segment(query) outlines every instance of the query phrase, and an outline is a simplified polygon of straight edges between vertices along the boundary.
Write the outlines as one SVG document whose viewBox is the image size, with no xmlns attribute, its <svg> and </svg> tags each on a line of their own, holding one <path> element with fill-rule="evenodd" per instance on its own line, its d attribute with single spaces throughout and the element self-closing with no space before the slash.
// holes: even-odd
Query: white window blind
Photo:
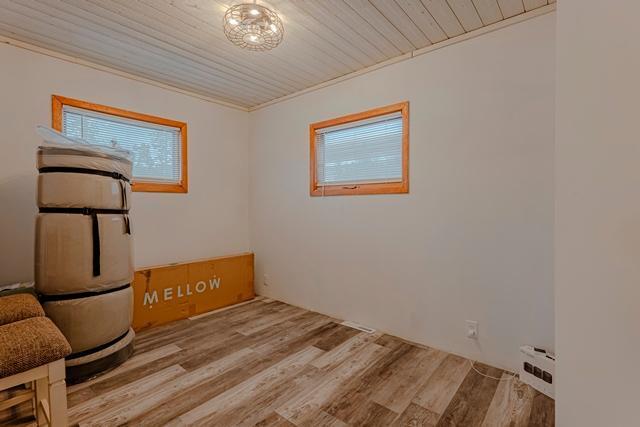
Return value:
<svg viewBox="0 0 640 427">
<path fill-rule="evenodd" d="M 63 133 L 69 136 L 81 138 L 92 144 L 112 146 L 116 143 L 117 147 L 130 151 L 133 158 L 133 175 L 136 182 L 180 183 L 181 177 L 181 130 L 177 128 L 91 111 L 74 107 L 63 106 Z"/>
<path fill-rule="evenodd" d="M 316 130 L 315 138 L 316 150 L 316 178 L 318 186 L 327 185 L 391 182 L 402 182 L 402 150 L 403 120 L 401 112 L 389 114 L 346 124 Z"/>
</svg>

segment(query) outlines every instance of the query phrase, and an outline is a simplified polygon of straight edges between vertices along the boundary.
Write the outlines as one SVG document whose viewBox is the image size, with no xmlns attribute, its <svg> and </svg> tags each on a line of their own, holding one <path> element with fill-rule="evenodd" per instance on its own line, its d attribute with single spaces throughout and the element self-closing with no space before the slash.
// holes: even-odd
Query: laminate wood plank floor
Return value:
<svg viewBox="0 0 640 427">
<path fill-rule="evenodd" d="M 552 426 L 554 422 L 554 402 L 500 369 L 477 363 L 475 368 L 491 376 L 504 378 L 500 381 L 479 375 L 467 359 L 387 335 L 366 333 L 340 324 L 340 320 L 272 300 L 258 298 L 251 302 L 195 318 L 183 320 L 138 333 L 134 356 L 118 368 L 90 381 L 68 387 L 69 417 L 71 425 L 88 426 L 467 426 Z M 29 422 L 24 409 L 12 414 L 0 414 L 0 424 L 23 425 Z"/>
</svg>

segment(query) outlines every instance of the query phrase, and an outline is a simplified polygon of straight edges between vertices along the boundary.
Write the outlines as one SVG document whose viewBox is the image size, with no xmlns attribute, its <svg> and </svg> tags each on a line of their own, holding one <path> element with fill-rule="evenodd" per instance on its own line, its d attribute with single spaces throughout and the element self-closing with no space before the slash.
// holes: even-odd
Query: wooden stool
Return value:
<svg viewBox="0 0 640 427">
<path fill-rule="evenodd" d="M 47 317 L 34 317 L 0 326 L 0 391 L 24 384 L 34 383 L 35 387 L 0 403 L 0 410 L 6 409 L 35 398 L 36 419 L 39 426 L 48 424 L 52 427 L 67 426 L 67 411 L 64 357 L 71 353 L 71 347 L 56 326 Z"/>
</svg>

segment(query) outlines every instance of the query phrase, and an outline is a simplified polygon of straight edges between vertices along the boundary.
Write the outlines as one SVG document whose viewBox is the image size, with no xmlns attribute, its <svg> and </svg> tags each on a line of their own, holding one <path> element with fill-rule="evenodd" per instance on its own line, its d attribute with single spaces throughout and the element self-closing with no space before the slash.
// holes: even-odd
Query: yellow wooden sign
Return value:
<svg viewBox="0 0 640 427">
<path fill-rule="evenodd" d="M 251 252 L 238 255 L 214 258 L 205 260 L 147 268 L 136 271 L 134 278 L 134 306 L 133 329 L 140 330 L 203 313 L 254 298 L 254 273 L 253 266 L 254 256 Z"/>
</svg>

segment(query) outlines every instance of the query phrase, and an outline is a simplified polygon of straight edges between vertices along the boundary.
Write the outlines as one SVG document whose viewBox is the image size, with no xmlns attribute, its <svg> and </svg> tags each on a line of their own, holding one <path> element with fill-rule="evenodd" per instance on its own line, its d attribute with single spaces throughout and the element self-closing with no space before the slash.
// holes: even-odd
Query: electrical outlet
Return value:
<svg viewBox="0 0 640 427">
<path fill-rule="evenodd" d="M 267 286 L 268 287 L 269 285 L 268 278 L 267 274 L 264 274 L 263 277 L 263 286 Z"/>
<path fill-rule="evenodd" d="M 478 337 L 478 323 L 477 321 L 467 320 L 466 323 L 466 334 L 467 338 L 473 339 L 477 339 Z"/>
</svg>

